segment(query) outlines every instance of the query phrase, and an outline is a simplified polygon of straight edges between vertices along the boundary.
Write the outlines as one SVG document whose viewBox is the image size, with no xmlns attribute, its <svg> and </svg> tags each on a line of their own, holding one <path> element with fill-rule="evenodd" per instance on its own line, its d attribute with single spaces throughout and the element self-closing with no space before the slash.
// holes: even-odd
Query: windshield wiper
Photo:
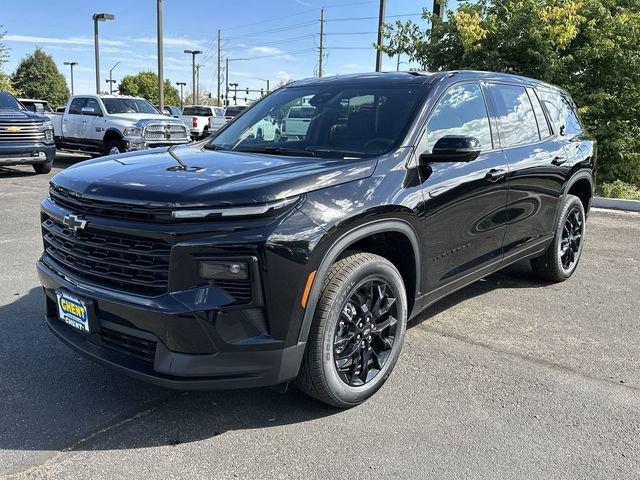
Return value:
<svg viewBox="0 0 640 480">
<path fill-rule="evenodd" d="M 309 157 L 313 157 L 315 156 L 314 152 L 306 150 L 300 149 L 293 149 L 281 147 L 266 146 L 262 147 L 246 148 L 239 149 L 236 151 L 251 153 L 261 153 L 277 155 L 304 156 Z"/>
</svg>

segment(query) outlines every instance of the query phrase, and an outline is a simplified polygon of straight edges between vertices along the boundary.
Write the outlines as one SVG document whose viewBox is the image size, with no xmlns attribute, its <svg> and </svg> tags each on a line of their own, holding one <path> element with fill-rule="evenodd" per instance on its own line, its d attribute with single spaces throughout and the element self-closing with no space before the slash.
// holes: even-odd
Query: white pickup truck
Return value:
<svg viewBox="0 0 640 480">
<path fill-rule="evenodd" d="M 224 112 L 223 108 L 205 105 L 193 105 L 184 107 L 181 118 L 184 123 L 189 129 L 192 138 L 197 139 L 205 137 L 210 133 L 215 132 L 225 124 Z"/>
<path fill-rule="evenodd" d="M 180 120 L 160 114 L 153 105 L 143 98 L 120 96 L 94 95 L 78 95 L 70 98 L 63 114 L 48 114 L 53 126 L 56 146 L 61 149 L 79 151 L 95 154 L 115 154 L 127 151 L 144 149 L 151 147 L 183 144 L 190 141 L 188 130 Z"/>
</svg>

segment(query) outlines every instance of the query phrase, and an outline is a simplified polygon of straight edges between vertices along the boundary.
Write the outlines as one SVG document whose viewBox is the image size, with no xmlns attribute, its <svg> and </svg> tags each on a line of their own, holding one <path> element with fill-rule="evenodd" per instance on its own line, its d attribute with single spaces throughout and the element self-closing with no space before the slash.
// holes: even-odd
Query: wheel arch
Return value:
<svg viewBox="0 0 640 480">
<path fill-rule="evenodd" d="M 103 137 L 103 143 L 105 148 L 109 141 L 116 139 L 117 140 L 123 140 L 123 136 L 122 134 L 118 129 L 114 128 L 111 128 L 107 129 Z"/>
<path fill-rule="evenodd" d="M 320 296 L 324 279 L 330 267 L 343 255 L 350 250 L 366 251 L 381 254 L 380 248 L 368 248 L 362 249 L 365 241 L 381 235 L 402 235 L 411 249 L 411 261 L 399 265 L 386 255 L 382 255 L 394 264 L 401 274 L 407 290 L 407 302 L 409 315 L 417 297 L 421 282 L 420 245 L 417 234 L 409 222 L 398 219 L 383 219 L 372 221 L 354 228 L 341 235 L 329 248 L 325 254 L 316 272 L 315 278 L 309 295 L 298 338 L 298 342 L 306 342 L 308 337 L 311 325 Z"/>
<path fill-rule="evenodd" d="M 594 183 L 593 176 L 590 170 L 581 170 L 577 172 L 568 180 L 564 190 L 565 195 L 574 195 L 580 198 L 585 210 L 585 213 L 588 214 L 594 193 Z"/>
</svg>

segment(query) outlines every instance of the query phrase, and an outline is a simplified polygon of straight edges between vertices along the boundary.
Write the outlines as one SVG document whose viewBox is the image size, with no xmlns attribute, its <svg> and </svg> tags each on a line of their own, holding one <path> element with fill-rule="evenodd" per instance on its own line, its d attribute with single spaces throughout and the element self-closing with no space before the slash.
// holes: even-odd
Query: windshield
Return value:
<svg viewBox="0 0 640 480">
<path fill-rule="evenodd" d="M 104 98 L 103 101 L 106 109 L 109 114 L 132 113 L 159 114 L 158 110 L 150 103 L 146 100 L 140 99 L 116 98 Z"/>
<path fill-rule="evenodd" d="M 212 112 L 210 107 L 187 106 L 184 109 L 182 114 L 186 116 L 212 116 Z"/>
<path fill-rule="evenodd" d="M 12 95 L 4 91 L 0 91 L 0 109 L 22 110 L 26 110 Z"/>
<path fill-rule="evenodd" d="M 327 158 L 360 158 L 380 155 L 391 151 L 400 145 L 425 95 L 426 88 L 421 85 L 363 86 L 320 85 L 305 87 L 289 87 L 274 93 L 259 102 L 217 135 L 209 144 L 209 148 L 277 154 L 294 154 L 302 156 L 321 156 Z"/>
</svg>

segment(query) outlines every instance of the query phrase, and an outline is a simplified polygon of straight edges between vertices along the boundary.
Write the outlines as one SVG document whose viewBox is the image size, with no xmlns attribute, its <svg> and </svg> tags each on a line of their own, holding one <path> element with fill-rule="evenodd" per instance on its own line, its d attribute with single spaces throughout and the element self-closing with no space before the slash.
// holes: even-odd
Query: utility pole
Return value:
<svg viewBox="0 0 640 480">
<path fill-rule="evenodd" d="M 225 100 L 224 105 L 229 107 L 229 59 L 228 56 L 225 60 Z"/>
<path fill-rule="evenodd" d="M 157 0 L 157 45 L 158 67 L 158 99 L 160 112 L 163 112 L 164 108 L 164 83 L 163 60 L 163 0 Z"/>
<path fill-rule="evenodd" d="M 382 66 L 382 52 L 380 48 L 383 42 L 383 32 L 385 13 L 386 0 L 380 0 L 380 4 L 378 24 L 378 30 L 377 41 L 376 56 L 375 71 L 380 73 Z"/>
<path fill-rule="evenodd" d="M 324 8 L 322 8 L 320 14 L 320 35 L 319 46 L 318 77 L 323 77 L 323 65 L 324 43 Z"/>
<path fill-rule="evenodd" d="M 72 97 L 74 94 L 74 81 L 73 70 L 74 66 L 78 65 L 78 62 L 64 62 L 64 65 L 66 65 L 70 66 L 70 74 L 71 92 Z"/>
<path fill-rule="evenodd" d="M 112 87 L 112 86 L 115 82 L 112 78 L 112 73 L 114 69 L 118 66 L 120 62 L 117 62 L 109 71 L 109 80 L 107 81 L 109 84 L 109 91 L 111 96 L 113 92 Z"/>
<path fill-rule="evenodd" d="M 217 36 L 217 102 L 218 106 L 220 105 L 221 83 L 221 31 L 222 30 L 218 29 Z"/>
<path fill-rule="evenodd" d="M 204 53 L 202 51 L 198 50 L 184 50 L 184 53 L 191 54 L 192 56 L 192 89 L 193 87 L 192 94 L 192 103 L 195 104 L 195 98 L 197 86 L 196 83 L 196 68 L 195 59 L 196 55 Z"/>
<path fill-rule="evenodd" d="M 442 0 L 434 0 L 433 3 L 433 14 L 438 17 L 442 18 Z"/>
<path fill-rule="evenodd" d="M 186 86 L 186 82 L 176 82 L 176 83 L 180 88 L 180 93 L 181 109 L 184 105 L 183 96 L 183 87 Z"/>
<path fill-rule="evenodd" d="M 195 97 L 197 101 L 193 103 L 195 104 L 199 104 L 200 102 L 200 70 L 201 64 L 196 64 L 196 93 Z"/>
<path fill-rule="evenodd" d="M 96 94 L 100 94 L 100 72 L 99 49 L 99 39 L 98 22 L 105 21 L 114 20 L 114 15 L 106 13 L 94 13 L 92 17 L 94 25 L 94 39 L 95 61 Z"/>
<path fill-rule="evenodd" d="M 399 71 L 400 69 L 400 55 L 398 52 L 397 57 L 397 66 L 396 71 Z"/>
</svg>

